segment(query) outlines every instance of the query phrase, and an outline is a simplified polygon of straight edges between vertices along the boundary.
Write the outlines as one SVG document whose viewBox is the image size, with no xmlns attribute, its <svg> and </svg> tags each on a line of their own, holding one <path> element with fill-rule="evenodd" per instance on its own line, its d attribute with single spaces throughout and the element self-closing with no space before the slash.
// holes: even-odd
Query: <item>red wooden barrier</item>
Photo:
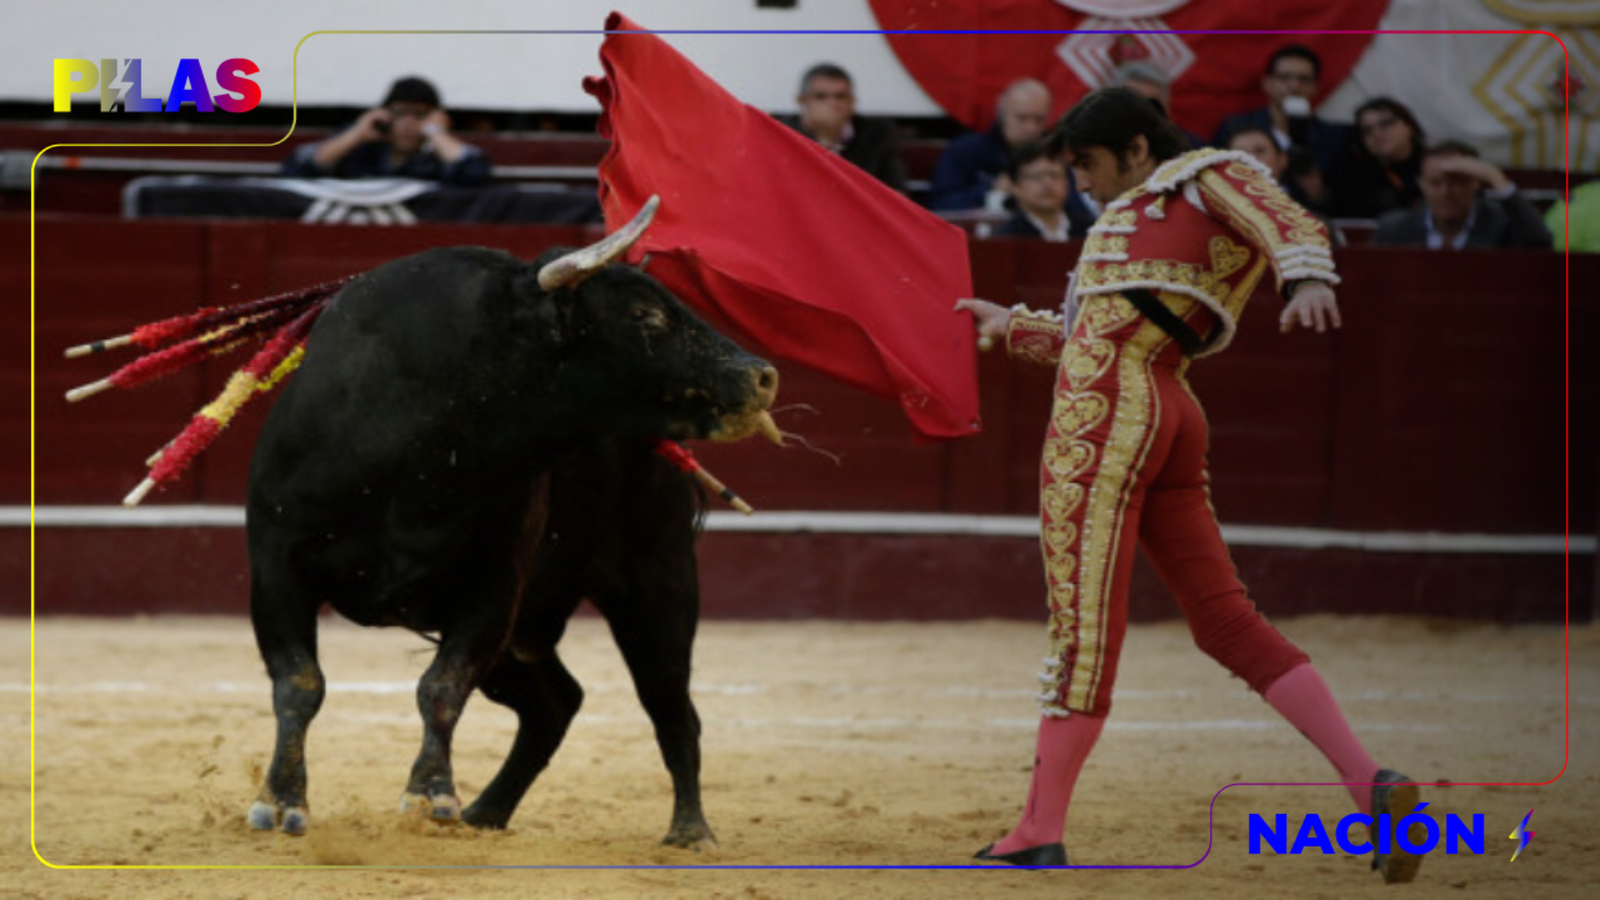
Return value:
<svg viewBox="0 0 1600 900">
<path fill-rule="evenodd" d="M 1355 248 L 1340 253 L 1346 328 L 1334 336 L 1276 334 L 1277 298 L 1258 295 L 1232 350 L 1196 364 L 1192 378 L 1213 422 L 1212 462 L 1220 517 L 1226 522 L 1368 531 L 1529 534 L 1596 533 L 1599 379 L 1583 358 L 1565 379 L 1564 258 L 1541 252 L 1457 253 Z M 142 461 L 218 391 L 236 361 L 138 391 L 102 395 L 69 407 L 61 393 L 108 372 L 114 355 L 67 362 L 59 350 L 207 303 L 233 302 L 357 271 L 441 243 L 498 245 L 529 259 L 550 244 L 587 241 L 583 230 L 437 225 L 390 229 L 247 222 L 144 222 L 43 216 L 38 223 L 36 498 L 41 505 L 116 503 L 142 476 Z M 817 410 L 780 412 L 779 423 L 840 458 L 757 443 L 699 449 L 709 466 L 760 508 L 1034 514 L 1038 447 L 1048 404 L 1051 373 L 990 356 L 981 365 L 986 432 L 971 441 L 917 448 L 896 408 L 788 364 L 780 404 L 806 403 Z M 924 616 L 952 610 L 1024 615 L 1037 608 L 1039 579 L 1031 540 L 718 534 L 707 539 L 708 611 L 732 614 Z M 1477 557 L 1242 548 L 1238 558 L 1254 588 L 1276 587 L 1284 610 L 1383 608 L 1515 618 L 1559 615 L 1563 575 L 1560 556 Z M 236 532 L 44 529 L 39 540 L 42 591 L 57 610 L 208 608 L 210 592 L 226 590 L 232 607 L 243 551 Z M 1001 302 L 1056 303 L 1076 248 L 1020 241 L 974 242 L 975 292 Z M 9 307 L 0 372 L 0 505 L 28 503 L 28 326 L 18 302 Z M 249 448 L 265 404 L 230 430 L 179 487 L 146 502 L 236 504 L 243 500 Z M 0 612 L 26 607 L 26 532 L 1 527 Z M 18 301 L 27 291 L 28 220 L 0 216 L 0 278 Z M 197 581 L 173 584 L 151 571 L 116 570 L 117 559 L 176 553 Z M 1582 348 L 1600 323 L 1600 305 L 1591 291 L 1574 290 L 1571 333 Z M 1586 612 L 1594 595 L 1593 555 L 1575 557 L 1573 599 Z M 1600 277 L 1600 256 L 1572 258 L 1572 284 L 1593 286 Z M 1171 609 L 1150 587 L 1135 605 L 1151 615 Z M 979 559 L 988 552 L 1007 560 L 992 568 Z"/>
</svg>

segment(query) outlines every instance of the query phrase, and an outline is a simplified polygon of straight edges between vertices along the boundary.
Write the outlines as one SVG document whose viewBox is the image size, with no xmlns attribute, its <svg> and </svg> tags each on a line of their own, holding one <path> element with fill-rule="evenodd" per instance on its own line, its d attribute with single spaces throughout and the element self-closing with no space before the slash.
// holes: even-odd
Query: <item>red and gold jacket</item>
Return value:
<svg viewBox="0 0 1600 900">
<path fill-rule="evenodd" d="M 1197 356 L 1218 352 L 1231 342 L 1241 310 L 1269 266 L 1281 290 L 1287 282 L 1312 279 L 1337 284 L 1327 231 L 1323 224 L 1282 191 L 1264 165 L 1246 153 L 1207 148 L 1190 152 L 1163 163 L 1144 183 L 1107 205 L 1086 240 L 1068 291 L 1067 309 L 1075 308 L 1078 299 L 1141 288 L 1184 295 L 1200 302 L 1216 316 L 1221 328 Z M 1012 355 L 1052 365 L 1059 359 L 1069 325 L 1061 315 L 1015 307 L 1006 338 Z"/>
</svg>

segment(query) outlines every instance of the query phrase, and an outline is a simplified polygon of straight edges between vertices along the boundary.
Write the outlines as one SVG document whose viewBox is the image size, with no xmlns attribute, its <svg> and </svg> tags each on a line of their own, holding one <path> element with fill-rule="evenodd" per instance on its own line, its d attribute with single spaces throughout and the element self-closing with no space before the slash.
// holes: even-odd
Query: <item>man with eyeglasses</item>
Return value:
<svg viewBox="0 0 1600 900">
<path fill-rule="evenodd" d="M 280 171 L 286 176 L 307 178 L 326 177 L 352 179 L 378 177 L 418 179 L 459 186 L 481 185 L 490 179 L 491 163 L 482 150 L 457 138 L 450 132 L 450 118 L 441 105 L 439 94 L 432 84 L 419 77 L 405 77 L 394 82 L 381 105 L 362 114 L 351 127 L 326 141 L 299 146 Z"/>
<path fill-rule="evenodd" d="M 1014 151 L 1007 169 L 1017 208 L 1010 219 L 991 231 L 992 236 L 1025 237 L 1057 242 L 1082 239 L 1086 236 L 1089 224 L 1071 219 L 1064 209 L 1069 191 L 1068 168 L 1064 160 L 1043 142 L 1033 142 Z"/>
<path fill-rule="evenodd" d="M 1230 117 L 1217 129 L 1212 141 L 1213 146 L 1225 148 L 1231 135 L 1251 127 L 1269 129 L 1281 148 L 1291 154 L 1289 169 L 1291 178 L 1305 175 L 1307 167 L 1313 167 L 1325 176 L 1348 150 L 1353 139 L 1351 128 L 1320 119 L 1312 111 L 1320 80 L 1321 62 L 1316 53 L 1304 45 L 1294 44 L 1279 48 L 1269 60 L 1261 86 L 1269 101 L 1266 106 Z"/>
<path fill-rule="evenodd" d="M 951 141 L 937 163 L 930 188 L 929 207 L 934 210 L 1001 209 L 1012 191 L 1003 176 L 1013 150 L 1040 138 L 1050 121 L 1053 99 L 1049 88 L 1038 80 L 1020 79 L 1007 86 L 997 100 L 995 121 L 989 129 L 959 137 Z"/>
<path fill-rule="evenodd" d="M 845 69 L 831 63 L 820 63 L 809 69 L 803 76 L 797 101 L 799 112 L 798 118 L 784 120 L 793 128 L 872 175 L 891 188 L 904 193 L 906 177 L 904 164 L 893 124 L 886 120 L 856 115 L 852 79 Z"/>
<path fill-rule="evenodd" d="M 1019 202 L 1016 183 L 1008 172 L 1017 151 L 1040 139 L 1049 123 L 1054 100 L 1048 86 L 1034 79 L 1020 79 L 1007 86 L 996 101 L 996 119 L 989 129 L 964 135 L 951 141 L 938 161 L 930 186 L 928 208 L 937 211 L 986 210 L 996 213 L 1015 209 Z M 1094 223 L 1099 211 L 1078 188 L 1069 169 L 1063 210 L 1071 221 L 1074 232 L 1081 234 Z"/>
</svg>

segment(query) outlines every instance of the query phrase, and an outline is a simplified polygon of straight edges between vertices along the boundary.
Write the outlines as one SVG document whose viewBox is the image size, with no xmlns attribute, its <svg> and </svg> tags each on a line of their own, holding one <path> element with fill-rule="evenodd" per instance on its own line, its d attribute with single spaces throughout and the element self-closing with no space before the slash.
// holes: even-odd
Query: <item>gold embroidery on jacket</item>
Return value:
<svg viewBox="0 0 1600 900">
<path fill-rule="evenodd" d="M 1201 173 L 1197 182 L 1206 196 L 1208 208 L 1245 236 L 1255 238 L 1268 253 L 1274 256 L 1289 247 L 1299 245 L 1329 246 L 1326 234 L 1319 222 L 1275 186 L 1260 179 L 1258 173 L 1245 167 L 1244 171 L 1256 180 L 1250 183 L 1256 189 L 1250 192 L 1261 198 L 1259 203 L 1244 196 L 1225 178 L 1210 170 Z M 1262 207 L 1264 206 L 1287 221 L 1281 221 Z"/>
<path fill-rule="evenodd" d="M 1054 365 L 1059 361 L 1060 345 L 1064 335 L 1062 323 L 1053 316 L 1041 314 L 1013 313 L 1007 333 L 1008 351 L 1011 356 L 1028 362 L 1046 365 Z"/>
<path fill-rule="evenodd" d="M 1078 315 L 1086 334 L 1097 337 L 1110 333 L 1132 322 L 1139 314 L 1130 302 L 1120 295 L 1103 295 L 1083 296 L 1083 282 L 1096 270 L 1092 267 L 1087 271 L 1080 267 L 1079 293 L 1082 305 Z"/>
<path fill-rule="evenodd" d="M 1198 265 L 1170 260 L 1139 259 L 1127 262 L 1097 263 L 1079 268 L 1078 292 L 1081 299 L 1097 290 L 1111 290 L 1121 286 L 1147 286 L 1151 284 L 1169 288 L 1195 290 L 1213 298 L 1220 304 L 1229 292 L 1229 286 L 1214 273 Z"/>
<path fill-rule="evenodd" d="M 1086 257 L 1090 257 L 1101 254 L 1113 255 L 1118 254 L 1126 255 L 1129 244 L 1129 238 L 1125 235 L 1117 234 L 1091 233 L 1086 240 L 1081 254 Z"/>
<path fill-rule="evenodd" d="M 1136 227 L 1139 213 L 1137 209 L 1124 209 L 1104 212 L 1096 221 L 1095 227 L 1108 229 Z"/>
<path fill-rule="evenodd" d="M 1213 237 L 1209 243 L 1209 252 L 1214 276 L 1223 280 L 1245 265 L 1251 256 L 1249 248 L 1236 244 L 1225 236 L 1218 235 Z"/>
</svg>

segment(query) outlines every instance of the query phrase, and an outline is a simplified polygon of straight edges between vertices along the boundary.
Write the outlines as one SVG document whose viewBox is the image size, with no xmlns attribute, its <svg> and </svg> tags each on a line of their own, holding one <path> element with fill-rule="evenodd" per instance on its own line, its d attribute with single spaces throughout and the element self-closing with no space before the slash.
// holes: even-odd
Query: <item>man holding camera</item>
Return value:
<svg viewBox="0 0 1600 900">
<path fill-rule="evenodd" d="M 490 161 L 480 149 L 462 141 L 450 132 L 450 118 L 442 108 L 437 90 L 426 79 L 407 77 L 394 82 L 381 105 L 364 113 L 350 128 L 322 142 L 300 146 L 283 165 L 281 173 L 288 176 L 350 178 L 387 177 L 427 180 L 460 186 L 478 185 L 490 180 Z"/>
<path fill-rule="evenodd" d="M 1312 102 L 1317 94 L 1321 71 L 1321 59 L 1308 47 L 1296 44 L 1279 48 L 1270 59 L 1261 85 L 1269 101 L 1266 106 L 1230 117 L 1221 124 L 1212 141 L 1213 146 L 1226 148 L 1232 135 L 1250 128 L 1267 128 L 1288 156 L 1288 179 L 1297 183 L 1315 200 L 1323 196 L 1321 180 L 1341 159 L 1351 145 L 1353 132 L 1347 127 L 1324 121 L 1312 112 Z"/>
</svg>

